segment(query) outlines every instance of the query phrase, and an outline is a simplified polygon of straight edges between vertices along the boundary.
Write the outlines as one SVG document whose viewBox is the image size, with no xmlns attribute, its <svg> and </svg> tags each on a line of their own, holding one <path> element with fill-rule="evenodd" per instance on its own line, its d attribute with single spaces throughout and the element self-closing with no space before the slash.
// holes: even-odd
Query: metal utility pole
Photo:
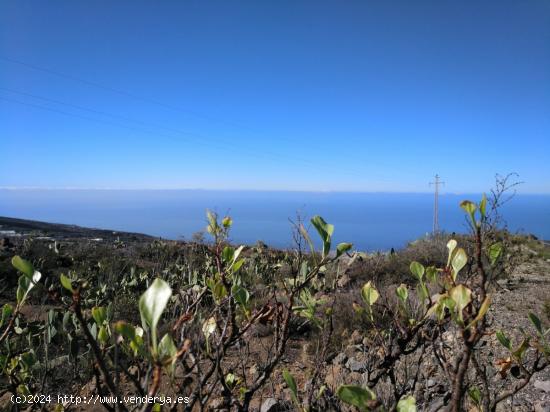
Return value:
<svg viewBox="0 0 550 412">
<path fill-rule="evenodd" d="M 445 182 L 441 181 L 439 176 L 437 173 L 435 176 L 435 180 L 434 182 L 430 182 L 430 185 L 434 184 L 435 188 L 434 199 L 434 206 L 433 227 L 433 234 L 435 235 L 439 232 L 438 215 L 438 201 L 439 189 L 439 185 L 443 185 Z"/>
</svg>

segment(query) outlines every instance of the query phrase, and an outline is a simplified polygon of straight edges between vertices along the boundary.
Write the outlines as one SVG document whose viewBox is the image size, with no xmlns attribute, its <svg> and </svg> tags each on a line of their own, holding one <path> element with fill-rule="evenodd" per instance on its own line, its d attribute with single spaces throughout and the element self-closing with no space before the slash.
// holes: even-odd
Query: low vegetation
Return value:
<svg viewBox="0 0 550 412">
<path fill-rule="evenodd" d="M 0 321 L 0 390 L 4 407 L 16 409 L 87 409 L 86 405 L 57 398 L 57 394 L 72 394 L 86 400 L 96 396 L 106 410 L 259 410 L 372 410 L 404 412 L 422 410 L 428 403 L 421 381 L 425 375 L 436 376 L 446 391 L 441 397 L 450 410 L 496 411 L 499 404 L 523 390 L 537 373 L 548 367 L 550 356 L 548 313 L 523 313 L 531 323 L 530 329 L 494 329 L 488 317 L 498 279 L 505 279 L 519 260 L 517 252 L 525 245 L 545 260 L 547 248 L 496 229 L 485 195 L 479 203 L 461 202 L 472 234 L 456 236 L 441 235 L 415 242 L 401 252 L 371 254 L 353 252 L 351 243 L 332 244 L 334 226 L 315 216 L 309 225 L 295 224 L 296 249 L 284 251 L 271 250 L 260 243 L 254 247 L 234 246 L 227 242 L 233 220 L 207 212 L 207 231 L 212 240 L 188 243 L 142 239 L 102 242 L 39 241 L 28 238 L 5 250 L 19 253 L 10 258 L 12 267 L 1 266 L 7 280 L 1 295 L 5 298 Z M 351 370 L 363 372 L 351 384 L 331 378 L 331 366 L 345 357 Z M 494 338 L 502 347 L 494 363 L 484 355 L 489 340 Z M 151 397 L 152 401 L 134 403 L 117 401 L 127 396 Z M 50 395 L 55 398 L 41 404 L 36 395 Z M 13 394 L 22 402 L 11 402 Z"/>
</svg>

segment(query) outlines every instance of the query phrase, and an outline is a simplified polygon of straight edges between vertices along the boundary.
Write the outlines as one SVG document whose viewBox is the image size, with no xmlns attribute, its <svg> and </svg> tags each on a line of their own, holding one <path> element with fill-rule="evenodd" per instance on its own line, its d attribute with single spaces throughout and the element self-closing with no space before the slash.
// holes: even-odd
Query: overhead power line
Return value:
<svg viewBox="0 0 550 412">
<path fill-rule="evenodd" d="M 179 134 L 186 134 L 185 139 L 208 148 L 217 147 L 225 150 L 229 149 L 234 150 L 236 147 L 240 153 L 244 153 L 254 157 L 260 157 L 288 163 L 301 164 L 314 169 L 326 171 L 326 168 L 307 160 L 262 150 L 253 152 L 247 147 L 240 147 L 233 142 L 229 142 L 217 140 L 216 142 L 209 140 L 207 136 L 191 132 L 187 132 L 161 126 L 152 126 L 163 128 Z M 143 128 L 132 125 L 127 125 L 118 121 L 114 121 L 92 117 L 59 109 L 18 100 L 10 98 L 4 96 L 0 96 L 0 100 L 37 109 L 98 123 L 117 127 L 129 130 L 148 134 L 159 137 L 166 137 L 172 139 L 176 136 Z M 24 92 L 20 94 L 61 105 L 95 113 L 111 117 L 124 119 L 131 122 L 139 123 L 145 126 L 151 126 L 144 122 L 122 116 L 77 105 L 67 103 L 54 99 L 47 98 Z M 359 171 L 348 170 L 339 168 L 339 171 L 352 176 L 359 176 Z M 20 93 L 6 88 L 0 87 L 0 90 L 10 90 L 11 92 Z"/>
<path fill-rule="evenodd" d="M 252 128 L 243 125 L 236 122 L 218 118 L 200 113 L 192 110 L 186 109 L 159 101 L 155 99 L 143 96 L 130 92 L 92 81 L 76 76 L 25 62 L 5 56 L 0 55 L 0 59 L 5 61 L 45 73 L 100 89 L 116 94 L 158 106 L 168 110 L 190 114 L 195 117 L 210 121 L 231 125 L 234 127 L 247 129 L 254 132 Z"/>
</svg>

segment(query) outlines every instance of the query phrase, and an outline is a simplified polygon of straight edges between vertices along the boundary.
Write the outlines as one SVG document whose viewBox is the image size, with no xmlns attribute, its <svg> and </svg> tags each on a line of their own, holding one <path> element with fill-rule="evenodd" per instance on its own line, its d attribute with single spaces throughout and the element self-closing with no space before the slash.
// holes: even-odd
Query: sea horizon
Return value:
<svg viewBox="0 0 550 412">
<path fill-rule="evenodd" d="M 346 241 L 353 243 L 355 249 L 365 251 L 385 250 L 402 248 L 409 242 L 432 233 L 434 193 L 406 192 L 356 192 L 260 190 L 162 189 L 69 189 L 0 189 L 0 215 L 9 217 L 111 230 L 142 233 L 167 239 L 190 240 L 195 232 L 204 231 L 206 223 L 205 213 L 207 209 L 233 218 L 234 222 L 231 239 L 234 243 L 252 244 L 261 241 L 272 247 L 285 248 L 292 247 L 292 231 L 290 219 L 295 220 L 298 213 L 307 224 L 310 217 L 318 214 L 335 225 L 334 242 Z M 515 233 L 531 234 L 543 239 L 550 239 L 550 194 L 517 194 L 500 210 L 509 230 Z M 439 223 L 441 231 L 463 233 L 469 228 L 458 203 L 465 199 L 479 201 L 481 193 L 442 193 L 439 197 Z"/>
</svg>

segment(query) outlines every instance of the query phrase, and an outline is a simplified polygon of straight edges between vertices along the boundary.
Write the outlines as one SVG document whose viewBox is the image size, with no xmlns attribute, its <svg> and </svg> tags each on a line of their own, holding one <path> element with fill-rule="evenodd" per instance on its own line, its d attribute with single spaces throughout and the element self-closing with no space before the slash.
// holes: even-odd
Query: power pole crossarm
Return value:
<svg viewBox="0 0 550 412">
<path fill-rule="evenodd" d="M 445 182 L 441 181 L 439 176 L 437 173 L 435 176 L 435 180 L 434 182 L 430 182 L 430 185 L 434 185 L 435 187 L 434 198 L 434 206 L 433 227 L 433 234 L 435 235 L 439 232 L 438 213 L 438 202 L 439 190 L 439 186 L 445 184 Z"/>
</svg>

